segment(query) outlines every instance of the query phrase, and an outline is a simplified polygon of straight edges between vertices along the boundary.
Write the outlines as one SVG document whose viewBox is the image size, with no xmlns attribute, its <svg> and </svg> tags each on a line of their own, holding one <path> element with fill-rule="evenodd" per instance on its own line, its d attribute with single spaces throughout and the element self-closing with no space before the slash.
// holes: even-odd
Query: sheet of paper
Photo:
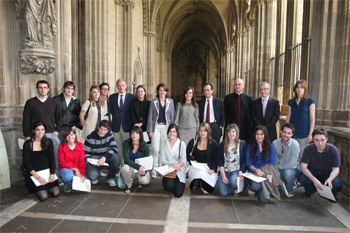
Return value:
<svg viewBox="0 0 350 233">
<path fill-rule="evenodd" d="M 87 160 L 90 164 L 94 165 L 98 165 L 97 164 L 99 160 L 98 159 L 88 158 Z M 104 166 L 109 166 L 109 164 L 108 163 L 104 163 L 103 167 Z"/>
<path fill-rule="evenodd" d="M 165 165 L 160 167 L 154 168 L 158 173 L 159 173 L 164 176 L 176 170 L 168 165 Z"/>
<path fill-rule="evenodd" d="M 50 171 L 49 169 L 44 169 L 46 170 L 37 171 L 36 173 L 41 177 L 45 179 L 47 183 L 49 181 Z M 31 176 L 31 178 L 36 186 L 41 186 L 40 182 L 33 176 Z M 57 180 L 58 178 L 55 173 L 54 175 L 54 179 Z"/>
<path fill-rule="evenodd" d="M 18 138 L 18 145 L 20 150 L 23 151 L 23 146 L 25 142 L 24 139 Z"/>
<path fill-rule="evenodd" d="M 331 200 L 336 201 L 336 200 L 332 192 L 331 191 L 330 187 L 325 185 L 322 185 L 323 190 L 321 190 L 317 188 L 317 193 L 318 191 L 319 195 L 323 197 Z"/>
<path fill-rule="evenodd" d="M 200 163 L 193 161 L 191 161 L 191 165 L 195 168 L 203 171 L 207 171 L 208 172 L 210 170 L 207 164 L 205 163 Z"/>
<path fill-rule="evenodd" d="M 151 170 L 153 166 L 153 156 L 147 156 L 147 157 L 136 159 L 135 162 L 136 163 L 145 167 L 145 170 Z"/>
<path fill-rule="evenodd" d="M 143 138 L 146 143 L 150 141 L 149 137 L 147 132 L 143 132 Z"/>
<path fill-rule="evenodd" d="M 243 173 L 242 175 L 247 178 L 259 183 L 265 181 L 266 179 L 266 178 L 258 176 L 252 173 L 250 173 L 246 172 L 248 173 Z"/>
<path fill-rule="evenodd" d="M 237 180 L 237 192 L 239 193 L 243 191 L 244 185 L 244 178 L 241 182 L 240 179 L 240 178 L 238 175 Z"/>
<path fill-rule="evenodd" d="M 81 180 L 81 178 L 77 176 L 75 176 L 73 177 L 72 188 L 74 190 L 87 192 L 91 192 L 91 181 L 89 179 L 85 179 L 85 182 L 82 183 Z"/>
</svg>

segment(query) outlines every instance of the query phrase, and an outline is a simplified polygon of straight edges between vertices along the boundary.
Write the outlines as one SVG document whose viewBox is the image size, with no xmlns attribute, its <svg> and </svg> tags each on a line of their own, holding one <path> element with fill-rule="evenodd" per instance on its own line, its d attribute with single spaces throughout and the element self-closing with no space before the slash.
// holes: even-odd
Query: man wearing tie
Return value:
<svg viewBox="0 0 350 233">
<path fill-rule="evenodd" d="M 126 81 L 120 78 L 117 82 L 118 93 L 112 94 L 110 97 L 109 106 L 110 112 L 112 116 L 112 127 L 111 127 L 118 149 L 120 153 L 121 159 L 123 155 L 123 142 L 129 138 L 129 133 L 131 129 L 130 105 L 133 99 L 135 99 L 135 95 L 126 92 L 127 86 Z"/>
<path fill-rule="evenodd" d="M 239 126 L 240 132 L 239 136 L 241 140 L 246 140 L 250 139 L 252 133 L 251 126 L 251 117 L 252 97 L 244 93 L 243 92 L 245 85 L 243 79 L 236 79 L 234 85 L 235 92 L 225 96 L 224 102 L 225 120 L 225 124 L 227 125 L 231 123 L 235 123 Z"/>
<path fill-rule="evenodd" d="M 213 92 L 213 87 L 211 83 L 206 83 L 203 87 L 203 95 L 206 97 L 201 100 L 197 102 L 199 109 L 199 119 L 200 123 L 205 122 L 206 122 L 210 125 L 212 133 L 211 134 L 212 138 L 218 142 L 216 143 L 220 143 L 220 139 L 222 135 L 222 128 L 224 127 L 225 121 L 223 101 L 220 99 L 212 96 Z"/>
<path fill-rule="evenodd" d="M 254 125 L 254 127 L 258 125 L 265 125 L 268 130 L 268 134 L 271 142 L 277 139 L 276 124 L 279 118 L 280 114 L 280 110 L 279 101 L 269 96 L 270 94 L 270 84 L 266 82 L 259 83 L 259 90 L 261 97 L 254 100 L 253 103 L 252 114 L 252 118 Z"/>
</svg>

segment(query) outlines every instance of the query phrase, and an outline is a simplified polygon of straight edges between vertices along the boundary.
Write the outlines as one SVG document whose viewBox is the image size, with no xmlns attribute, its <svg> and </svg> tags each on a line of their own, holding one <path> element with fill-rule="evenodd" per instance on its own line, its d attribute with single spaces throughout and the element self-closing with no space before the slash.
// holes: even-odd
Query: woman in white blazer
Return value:
<svg viewBox="0 0 350 233">
<path fill-rule="evenodd" d="M 170 124 L 174 123 L 174 108 L 173 99 L 167 98 L 168 88 L 166 85 L 167 84 L 159 83 L 156 89 L 157 93 L 157 98 L 152 100 L 150 104 L 150 107 L 148 116 L 147 129 L 149 136 L 152 140 L 152 152 L 154 160 L 153 167 L 155 168 L 159 166 L 159 151 L 161 143 L 166 140 L 167 136 L 167 129 Z M 156 171 L 153 169 L 152 174 L 152 178 L 156 178 Z"/>
<path fill-rule="evenodd" d="M 164 190 L 169 192 L 173 192 L 174 196 L 179 198 L 179 197 L 183 196 L 185 186 L 186 178 L 186 170 L 184 165 L 186 164 L 186 144 L 179 139 L 179 129 L 176 124 L 172 124 L 168 127 L 167 134 L 167 138 L 166 142 L 161 144 L 160 151 L 161 161 L 163 165 L 168 165 L 175 169 L 174 174 L 176 173 L 176 177 L 163 177 L 162 182 Z"/>
</svg>

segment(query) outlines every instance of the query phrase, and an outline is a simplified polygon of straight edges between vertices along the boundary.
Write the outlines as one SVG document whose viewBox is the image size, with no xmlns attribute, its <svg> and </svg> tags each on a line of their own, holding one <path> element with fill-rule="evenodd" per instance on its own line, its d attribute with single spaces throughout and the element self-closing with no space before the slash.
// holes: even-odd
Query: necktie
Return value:
<svg viewBox="0 0 350 233">
<path fill-rule="evenodd" d="M 267 101 L 264 97 L 263 99 L 263 117 L 265 117 L 267 102 Z"/>
<path fill-rule="evenodd" d="M 123 97 L 123 95 L 121 95 L 120 102 L 120 109 L 122 109 L 124 104 Z"/>
<path fill-rule="evenodd" d="M 210 104 L 208 99 L 207 101 L 207 106 L 206 117 L 206 121 L 209 125 L 210 123 Z"/>
</svg>

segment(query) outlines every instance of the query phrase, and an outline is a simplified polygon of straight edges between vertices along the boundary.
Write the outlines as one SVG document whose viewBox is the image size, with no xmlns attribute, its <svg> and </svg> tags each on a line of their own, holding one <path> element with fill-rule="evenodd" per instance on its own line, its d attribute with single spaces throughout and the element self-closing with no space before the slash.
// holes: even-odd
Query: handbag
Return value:
<svg viewBox="0 0 350 233">
<path fill-rule="evenodd" d="M 123 158 L 120 168 L 119 166 L 119 171 L 117 180 L 117 184 L 120 189 L 124 189 L 126 187 L 124 179 L 122 175 L 122 167 L 124 164 L 124 160 Z"/>
<path fill-rule="evenodd" d="M 166 174 L 168 175 L 163 176 L 163 177 L 175 179 L 177 174 L 177 171 L 173 171 L 173 172 Z M 180 159 L 180 155 L 181 145 L 181 140 L 180 142 L 179 150 L 178 157 L 178 161 Z"/>
</svg>

